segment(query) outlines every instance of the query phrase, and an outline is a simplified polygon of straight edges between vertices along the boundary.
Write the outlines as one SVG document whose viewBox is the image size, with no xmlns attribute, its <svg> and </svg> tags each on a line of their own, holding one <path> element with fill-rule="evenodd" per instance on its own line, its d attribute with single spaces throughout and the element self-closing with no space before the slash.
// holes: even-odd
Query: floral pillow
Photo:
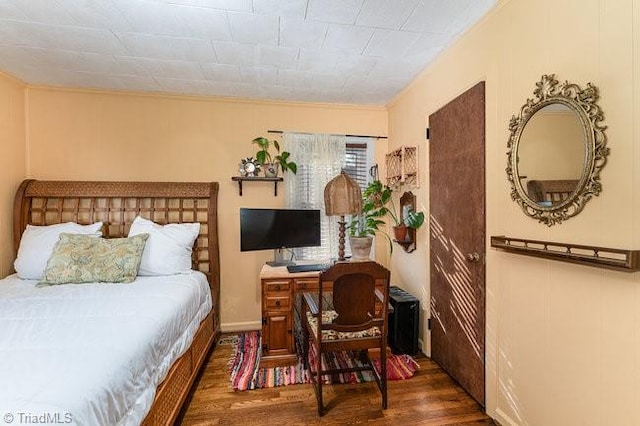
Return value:
<svg viewBox="0 0 640 426">
<path fill-rule="evenodd" d="M 54 247 L 53 252 L 47 263 L 43 278 L 37 285 L 41 286 L 74 283 L 104 282 L 121 283 L 133 282 L 137 274 L 148 234 L 140 234 L 133 237 L 109 239 L 97 238 L 84 235 L 62 233 L 58 241 Z"/>
</svg>

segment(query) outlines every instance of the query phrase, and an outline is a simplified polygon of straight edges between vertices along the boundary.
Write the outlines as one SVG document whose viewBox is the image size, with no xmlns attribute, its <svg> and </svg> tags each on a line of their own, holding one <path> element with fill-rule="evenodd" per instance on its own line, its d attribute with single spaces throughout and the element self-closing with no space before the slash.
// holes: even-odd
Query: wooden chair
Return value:
<svg viewBox="0 0 640 426">
<path fill-rule="evenodd" d="M 386 370 L 387 342 L 387 317 L 390 271 L 375 262 L 339 262 L 320 274 L 320 284 L 317 292 L 304 292 L 303 297 L 302 328 L 306 333 L 305 346 L 303 351 L 305 363 L 309 372 L 316 396 L 319 416 L 324 415 L 323 394 L 323 376 L 349 372 L 371 371 L 381 392 L 383 409 L 387 409 L 387 377 Z M 321 362 L 325 354 L 339 351 L 354 351 L 362 365 L 348 368 L 329 368 Z M 367 350 L 379 347 L 381 371 L 376 371 Z M 310 349 L 316 352 L 311 356 Z"/>
</svg>

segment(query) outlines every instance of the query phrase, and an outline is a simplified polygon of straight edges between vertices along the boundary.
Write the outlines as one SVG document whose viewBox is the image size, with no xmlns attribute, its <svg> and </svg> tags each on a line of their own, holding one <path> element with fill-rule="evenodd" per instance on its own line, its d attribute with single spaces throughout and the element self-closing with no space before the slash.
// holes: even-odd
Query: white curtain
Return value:
<svg viewBox="0 0 640 426">
<path fill-rule="evenodd" d="M 291 153 L 291 160 L 297 163 L 298 168 L 296 176 L 288 172 L 285 183 L 288 208 L 307 209 L 321 209 L 321 246 L 293 249 L 296 259 L 307 259 L 326 260 L 337 257 L 338 251 L 338 217 L 326 216 L 324 206 L 324 188 L 326 184 L 340 173 L 345 164 L 346 137 L 337 135 L 287 133 L 283 134 L 283 149 Z"/>
</svg>

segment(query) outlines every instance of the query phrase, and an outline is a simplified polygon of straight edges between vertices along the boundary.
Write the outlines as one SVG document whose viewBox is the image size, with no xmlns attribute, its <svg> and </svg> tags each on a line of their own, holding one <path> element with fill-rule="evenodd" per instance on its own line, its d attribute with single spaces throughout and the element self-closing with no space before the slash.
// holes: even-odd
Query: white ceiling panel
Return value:
<svg viewBox="0 0 640 426">
<path fill-rule="evenodd" d="M 185 29 L 183 35 L 213 40 L 227 41 L 231 41 L 231 33 L 227 14 L 223 11 L 216 10 L 197 7 L 178 7 L 179 13 L 177 16 L 180 23 L 181 27 Z"/>
<path fill-rule="evenodd" d="M 399 29 L 402 24 L 406 21 L 419 2 L 419 0 L 396 0 L 392 2 L 385 0 L 365 0 L 363 7 L 356 21 L 356 25 L 361 26 L 365 26 L 378 28 L 395 29 Z"/>
<path fill-rule="evenodd" d="M 373 35 L 374 31 L 373 28 L 344 25 L 338 25 L 334 24 L 329 26 L 328 32 L 323 46 L 329 49 L 346 50 L 353 52 L 355 54 L 361 54 L 364 50 L 367 44 Z"/>
<path fill-rule="evenodd" d="M 88 28 L 59 26 L 32 22 L 14 21 L 0 21 L 0 35 L 3 43 L 53 49 L 72 50 L 95 53 L 116 54 L 126 53 L 124 47 L 114 35 L 113 33 L 107 30 Z"/>
<path fill-rule="evenodd" d="M 291 69 L 296 68 L 298 61 L 299 49 L 294 48 L 259 45 L 257 48 L 259 60 L 259 65 L 265 65 L 277 67 L 279 69 Z"/>
<path fill-rule="evenodd" d="M 197 6 L 216 9 L 233 11 L 244 12 L 252 12 L 252 0 L 159 0 L 166 3 L 186 5 Z"/>
<path fill-rule="evenodd" d="M 497 0 L 0 0 L 0 69 L 30 83 L 57 86 L 228 96 L 246 98 L 384 105 L 394 98 L 423 69 L 458 36 L 480 19 L 494 6 Z"/>
<path fill-rule="evenodd" d="M 377 62 L 376 58 L 360 56 L 354 56 L 342 51 L 318 50 L 301 49 L 298 69 L 320 74 L 333 73 L 341 74 L 346 73 L 360 75 L 366 75 Z"/>
<path fill-rule="evenodd" d="M 205 78 L 214 82 L 241 82 L 242 80 L 239 66 L 222 64 L 214 64 L 210 63 L 208 64 L 203 64 L 202 68 L 204 72 Z"/>
<path fill-rule="evenodd" d="M 402 56 L 408 49 L 408 47 L 415 43 L 419 36 L 419 34 L 415 33 L 405 32 L 393 30 L 377 29 L 374 33 L 368 45 L 365 50 L 366 55 L 377 57 L 392 58 Z"/>
<path fill-rule="evenodd" d="M 277 16 L 261 15 L 242 13 L 228 12 L 229 19 L 233 41 L 241 43 L 267 44 L 274 45 L 278 45 L 279 31 L 279 19 Z"/>
<path fill-rule="evenodd" d="M 344 24 L 354 24 L 363 4 L 364 0 L 309 0 L 308 4 L 307 19 L 331 23 Z"/>
<path fill-rule="evenodd" d="M 316 74 L 293 70 L 282 70 L 278 72 L 278 85 L 287 86 L 298 88 L 303 88 L 320 89 L 325 88 L 329 90 L 341 90 L 344 84 L 345 78 L 342 78 L 333 74 Z"/>
<path fill-rule="evenodd" d="M 277 85 L 277 80 L 278 72 L 276 68 L 272 67 L 260 67 L 242 66 L 240 68 L 241 78 L 242 82 L 251 84 L 260 85 Z"/>
<path fill-rule="evenodd" d="M 135 33 L 125 33 L 117 35 L 132 56 L 192 61 L 211 62 L 215 62 L 215 56 L 211 42 L 202 39 L 184 38 Z"/>
<path fill-rule="evenodd" d="M 130 74 L 152 76 L 162 78 L 193 79 L 196 80 L 205 80 L 205 74 L 199 62 L 147 58 L 119 57 L 118 60 L 122 67 L 127 67 L 131 70 Z"/>
<path fill-rule="evenodd" d="M 29 19 L 12 1 L 6 0 L 0 0 L 0 17 L 5 19 L 9 19 L 24 20 Z"/>
<path fill-rule="evenodd" d="M 29 48 L 31 54 L 39 60 L 51 67 L 63 70 L 66 69 L 74 71 L 103 73 L 112 74 L 144 74 L 143 69 L 136 64 L 130 64 L 117 60 L 114 56 L 110 55 L 73 51 L 55 50 L 36 48 Z"/>
<path fill-rule="evenodd" d="M 253 12 L 259 14 L 273 15 L 282 17 L 300 19 L 304 19 L 307 7 L 307 0 L 253 0 Z"/>
<path fill-rule="evenodd" d="M 237 65 L 258 65 L 257 52 L 257 46 L 250 44 L 219 42 L 213 42 L 213 45 L 216 56 L 219 63 Z"/>
<path fill-rule="evenodd" d="M 421 0 L 418 5 L 402 27 L 402 29 L 408 31 L 437 33 L 445 31 L 460 15 L 469 4 L 473 3 L 473 1 L 461 0 Z"/>
<path fill-rule="evenodd" d="M 154 13 L 151 14 L 147 13 L 148 7 L 148 2 L 137 0 L 118 0 L 114 3 L 121 12 L 125 21 L 129 23 L 132 28 L 132 32 L 153 34 L 155 35 L 184 36 L 186 31 L 186 27 L 179 19 L 179 12 L 185 9 L 184 7 L 161 3 L 154 5 Z"/>
<path fill-rule="evenodd" d="M 324 23 L 316 23 L 300 19 L 284 18 L 280 18 L 280 45 L 290 47 L 314 47 L 321 46 L 324 42 L 327 32 L 328 24 Z"/>
<path fill-rule="evenodd" d="M 13 5 L 23 13 L 29 21 L 59 25 L 78 25 L 78 23 L 65 8 L 59 7 L 56 0 L 27 0 L 29 1 L 12 0 Z M 52 2 L 54 7 L 51 8 Z"/>
<path fill-rule="evenodd" d="M 111 31 L 128 32 L 133 31 L 133 28 L 123 13 L 117 6 L 122 1 L 78 0 L 55 0 L 57 7 L 63 10 L 74 19 L 76 25 L 86 27 L 113 30 Z M 48 11 L 48 8 L 43 9 Z"/>
</svg>

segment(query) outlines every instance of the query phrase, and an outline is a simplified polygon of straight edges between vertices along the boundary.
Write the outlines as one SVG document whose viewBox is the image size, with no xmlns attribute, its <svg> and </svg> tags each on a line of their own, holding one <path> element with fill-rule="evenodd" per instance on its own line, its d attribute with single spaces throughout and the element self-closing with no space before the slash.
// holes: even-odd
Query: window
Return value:
<svg viewBox="0 0 640 426">
<path fill-rule="evenodd" d="M 288 175 L 285 181 L 288 208 L 320 209 L 322 221 L 321 228 L 321 247 L 298 248 L 293 250 L 297 259 L 311 259 L 318 260 L 336 258 L 338 251 L 338 223 L 339 217 L 326 216 L 324 212 L 324 188 L 327 182 L 335 177 L 343 170 L 358 183 L 363 191 L 369 180 L 369 170 L 373 163 L 373 138 L 360 138 L 329 135 L 285 134 L 283 141 L 286 150 L 291 153 L 291 157 L 298 165 L 297 175 Z M 350 250 L 347 239 L 346 254 L 350 256 Z M 350 219 L 346 216 L 345 221 Z"/>
</svg>

